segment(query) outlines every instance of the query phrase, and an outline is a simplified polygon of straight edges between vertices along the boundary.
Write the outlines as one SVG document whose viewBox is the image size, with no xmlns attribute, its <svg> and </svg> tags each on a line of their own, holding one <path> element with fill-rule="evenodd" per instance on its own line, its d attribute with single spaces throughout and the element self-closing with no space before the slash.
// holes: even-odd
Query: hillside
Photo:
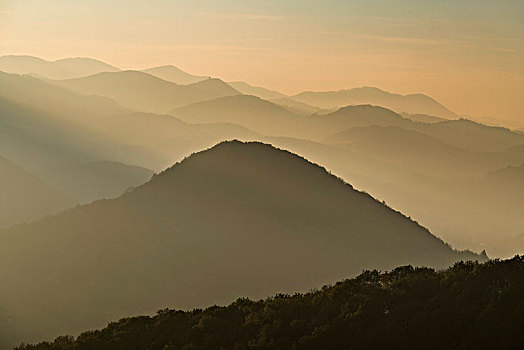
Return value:
<svg viewBox="0 0 524 350">
<path fill-rule="evenodd" d="M 518 174 L 518 165 L 524 164 L 524 153 L 518 147 L 504 152 L 470 153 L 462 150 L 455 155 L 466 154 L 467 158 L 457 159 L 456 169 L 439 167 L 431 162 L 431 155 L 424 164 L 403 164 L 400 160 L 412 157 L 427 157 L 423 149 L 419 150 L 419 145 L 404 149 L 407 154 L 398 155 L 399 148 L 394 145 L 389 146 L 387 139 L 383 141 L 378 134 L 362 144 L 370 146 L 369 151 L 384 148 L 389 157 L 364 153 L 353 148 L 285 137 L 261 137 L 260 140 L 300 155 L 315 163 L 323 166 L 331 172 L 352 184 L 355 188 L 363 190 L 413 218 L 433 232 L 438 232 L 440 237 L 457 248 L 480 250 L 485 249 L 490 256 L 509 257 L 519 253 L 523 247 L 521 239 L 519 244 L 510 243 L 510 238 L 520 234 L 524 223 L 520 208 L 524 205 L 522 201 L 524 197 L 518 189 L 524 188 Z M 438 146 L 440 142 L 432 140 L 434 144 Z M 506 168 L 507 163 L 516 165 Z M 494 174 L 485 174 L 487 170 Z M 453 176 L 453 172 L 462 174 Z M 483 167 L 482 173 L 477 171 Z"/>
<path fill-rule="evenodd" d="M 55 86 L 45 81 L 32 77 L 13 74 L 8 74 L 0 72 L 0 83 L 3 88 L 0 92 L 0 98 L 19 105 L 33 106 L 41 112 L 42 112 L 66 119 L 70 122 L 85 124 L 91 123 L 112 114 L 127 112 L 127 110 L 110 99 L 97 96 L 82 96 L 74 93 L 66 89 Z"/>
<path fill-rule="evenodd" d="M 147 73 L 162 79 L 178 84 L 187 85 L 203 81 L 211 78 L 207 76 L 198 76 L 190 74 L 172 65 L 164 65 L 166 66 L 153 67 L 141 71 Z M 276 91 L 270 90 L 262 87 L 254 86 L 244 82 L 227 82 L 227 84 L 241 94 L 257 96 L 263 99 L 276 99 L 285 97 L 287 96 Z"/>
<path fill-rule="evenodd" d="M 72 58 L 66 58 L 57 60 L 53 62 L 56 65 L 64 68 L 76 74 L 76 77 L 79 77 L 91 75 L 103 72 L 117 72 L 121 70 L 116 67 L 101 61 L 91 58 L 75 57 Z M 72 76 L 68 78 L 74 78 Z"/>
<path fill-rule="evenodd" d="M 63 67 L 56 65 L 51 62 L 36 57 L 23 55 L 18 56 L 12 55 L 0 56 L 0 70 L 6 73 L 27 74 L 54 79 L 64 79 L 72 76 L 74 73 Z"/>
<path fill-rule="evenodd" d="M 347 129 L 355 127 L 362 127 L 375 125 L 382 126 L 395 126 L 411 128 L 415 124 L 411 120 L 403 118 L 398 114 L 384 107 L 371 105 L 357 105 L 355 106 L 351 106 L 343 107 L 334 112 L 325 115 L 319 116 L 316 119 L 321 121 L 325 124 L 329 124 L 333 130 L 341 131 Z"/>
<path fill-rule="evenodd" d="M 410 119 L 414 121 L 426 123 L 435 123 L 445 121 L 447 120 L 444 118 L 429 115 L 425 114 L 411 114 L 403 112 L 399 114 L 405 118 Z"/>
<path fill-rule="evenodd" d="M 264 144 L 233 141 L 221 144 L 187 158 L 143 185 L 117 199 L 96 202 L 34 223 L 0 231 L 0 271 L 4 282 L 0 291 L 0 308 L 10 320 L 7 343 L 40 339 L 99 326 L 122 315 L 148 313 L 167 305 L 184 308 L 229 302 L 240 296 L 260 298 L 278 292 L 306 291 L 313 287 L 357 274 L 365 268 L 389 269 L 404 264 L 444 267 L 462 259 L 484 259 L 473 253 L 455 251 L 415 222 L 361 192 L 300 157 Z"/>
<path fill-rule="evenodd" d="M 64 193 L 51 186 L 35 176 L 27 172 L 12 162 L 0 156 L 0 193 L 2 194 L 0 200 L 0 229 L 17 223 L 35 220 L 40 218 L 46 215 L 53 214 L 72 205 L 74 201 Z"/>
<path fill-rule="evenodd" d="M 524 208 L 524 164 L 517 166 L 509 166 L 490 172 L 482 177 L 470 178 L 459 183 L 461 186 L 462 191 L 458 190 L 458 193 L 465 192 L 469 188 L 478 190 L 476 194 L 479 203 L 476 204 L 482 203 L 491 209 L 490 212 L 495 213 L 506 222 L 512 223 L 515 229 L 516 234 L 520 228 L 524 227 L 524 218 L 522 218 L 522 208 Z M 509 220 L 508 216 L 516 219 L 514 220 Z M 471 195 L 470 198 L 475 198 Z"/>
<path fill-rule="evenodd" d="M 275 99 L 286 98 L 287 96 L 277 91 L 267 89 L 262 87 L 254 86 L 244 82 L 228 82 L 228 84 L 243 94 L 256 96 L 262 99 L 268 100 Z"/>
<path fill-rule="evenodd" d="M 146 73 L 135 71 L 123 71 L 119 72 L 101 73 L 82 78 L 56 81 L 52 83 L 81 94 L 103 96 L 114 100 L 123 106 L 139 111 L 159 113 L 164 113 L 175 107 L 225 96 L 236 95 L 240 93 L 218 79 L 209 79 L 188 85 L 179 85 L 156 77 Z"/>
<path fill-rule="evenodd" d="M 142 70 L 142 72 L 155 76 L 161 79 L 182 85 L 186 85 L 198 82 L 209 78 L 206 76 L 197 76 L 187 73 L 175 66 L 171 65 L 165 65 L 163 66 L 154 67 Z"/>
<path fill-rule="evenodd" d="M 275 349 L 480 349 L 518 349 L 524 347 L 524 336 L 520 330 L 524 320 L 524 309 L 521 300 L 524 289 L 524 258 L 516 256 L 510 260 L 479 263 L 458 263 L 444 271 L 403 266 L 389 272 L 367 271 L 355 278 L 342 281 L 305 294 L 279 294 L 271 298 L 255 301 L 240 298 L 226 307 L 213 306 L 203 310 L 199 309 L 188 312 L 165 309 L 159 310 L 156 315 L 125 318 L 110 324 L 102 330 L 86 332 L 77 337 L 61 337 L 50 343 L 44 342 L 37 345 L 21 346 L 16 350 L 69 350 L 98 349 L 102 350 L 165 349 L 242 349 L 246 348 Z"/>
<path fill-rule="evenodd" d="M 148 181 L 154 173 L 148 169 L 112 161 L 91 161 L 83 163 L 72 163 L 50 166 L 41 170 L 41 176 L 47 180 L 50 184 L 68 194 L 72 197 L 79 203 L 88 203 L 98 199 L 118 197 L 131 187 L 136 187 Z"/>
<path fill-rule="evenodd" d="M 66 120 L 61 116 L 57 116 L 53 114 L 44 112 L 39 108 L 42 104 L 36 103 L 32 105 L 14 103 L 0 97 L 0 112 L 2 116 L 0 120 L 0 147 L 4 155 L 32 173 L 36 173 L 44 167 L 53 164 L 89 161 L 100 159 L 125 159 L 126 154 L 133 149 L 123 147 L 116 142 L 82 126 L 74 121 Z M 138 151 L 133 157 L 138 159 L 141 155 Z"/>
<path fill-rule="evenodd" d="M 395 94 L 372 87 L 363 87 L 344 90 L 320 92 L 303 92 L 291 97 L 295 100 L 325 109 L 338 108 L 350 105 L 372 104 L 391 109 L 399 113 L 404 112 L 412 114 L 426 114 L 446 118 L 457 118 L 457 115 L 438 102 L 428 96 L 421 94 L 413 94 L 405 95 Z"/>
<path fill-rule="evenodd" d="M 444 143 L 414 130 L 405 129 L 393 126 L 378 126 L 374 125 L 367 127 L 355 127 L 334 135 L 324 140 L 325 144 L 331 144 L 346 148 L 356 152 L 368 155 L 387 162 L 396 164 L 409 169 L 432 175 L 457 175 L 461 176 L 481 173 L 491 170 L 494 166 L 493 161 L 489 155 L 483 156 Z"/>
<path fill-rule="evenodd" d="M 283 98 L 271 99 L 269 101 L 285 108 L 291 112 L 295 114 L 302 115 L 310 115 L 315 113 L 320 114 L 326 114 L 330 112 L 326 110 L 303 103 L 299 102 L 287 97 Z"/>
<path fill-rule="evenodd" d="M 148 165 L 157 163 L 156 156 L 131 144 L 116 141 L 111 135 L 105 135 L 97 131 L 114 119 L 113 115 L 129 111 L 107 98 L 78 95 L 65 89 L 51 85 L 41 80 L 31 77 L 0 73 L 0 84 L 6 88 L 0 90 L 0 148 L 5 156 L 23 168 L 40 177 L 44 168 L 103 160 L 117 161 L 123 163 Z"/>
<path fill-rule="evenodd" d="M 172 110 L 168 113 L 189 123 L 230 123 L 240 125 L 257 132 L 270 135 L 277 133 L 282 134 L 295 133 L 299 123 L 302 119 L 279 106 L 254 96 L 246 95 L 236 95 L 197 103 Z"/>
<path fill-rule="evenodd" d="M 0 83 L 7 88 L 0 90 L 0 111 L 2 115 L 0 122 L 0 143 L 5 156 L 11 159 L 24 168 L 40 176 L 40 170 L 72 164 L 79 164 L 102 160 L 142 166 L 156 171 L 161 170 L 179 160 L 189 153 L 207 148 L 221 141 L 233 138 L 245 139 L 256 134 L 239 126 L 222 124 L 217 124 L 206 126 L 192 126 L 172 117 L 152 114 L 134 113 L 105 97 L 79 95 L 68 90 L 31 77 L 0 73 Z M 53 181 L 45 172 L 46 179 Z"/>
<path fill-rule="evenodd" d="M 153 155 L 145 165 L 156 171 L 161 170 L 183 159 L 187 155 L 210 147 L 222 141 L 233 139 L 249 140 L 255 138 L 258 134 L 244 127 L 227 123 L 190 124 L 172 116 L 146 113 L 127 113 L 114 115 L 99 126 L 97 130 L 100 134 L 110 137 L 123 143 L 132 145 Z"/>
<path fill-rule="evenodd" d="M 516 133 L 506 128 L 489 126 L 469 120 L 461 118 L 456 120 L 449 120 L 431 124 L 417 123 L 417 130 L 443 142 L 447 143 L 454 146 L 476 152 L 491 152 L 502 151 L 508 148 L 518 146 L 524 144 L 524 134 Z"/>
<path fill-rule="evenodd" d="M 89 58 L 67 58 L 54 61 L 48 61 L 37 57 L 29 56 L 6 55 L 0 57 L 0 70 L 7 73 L 26 74 L 53 79 L 67 79 L 81 77 L 103 72 L 110 72 L 119 71 L 118 68 L 97 60 Z"/>
<path fill-rule="evenodd" d="M 376 106 L 363 105 L 344 107 L 333 113 L 325 115 L 324 124 L 327 122 L 339 131 L 340 135 L 344 135 L 344 130 L 356 127 L 378 126 L 385 127 L 396 127 L 417 132 L 451 146 L 473 152 L 500 152 L 513 147 L 524 145 L 524 136 L 505 128 L 489 126 L 465 119 L 449 120 L 431 123 L 419 122 L 404 118 L 388 109 Z"/>
<path fill-rule="evenodd" d="M 172 110 L 168 113 L 189 123 L 209 123 L 213 122 L 232 123 L 243 126 L 249 129 L 266 135 L 277 136 L 286 136 L 320 140 L 332 134 L 352 127 L 376 125 L 407 125 L 412 127 L 413 122 L 385 108 L 369 105 L 344 107 L 335 112 L 323 115 L 298 115 L 291 112 L 287 109 L 276 104 L 253 96 L 242 95 L 225 97 L 193 104 Z"/>
</svg>

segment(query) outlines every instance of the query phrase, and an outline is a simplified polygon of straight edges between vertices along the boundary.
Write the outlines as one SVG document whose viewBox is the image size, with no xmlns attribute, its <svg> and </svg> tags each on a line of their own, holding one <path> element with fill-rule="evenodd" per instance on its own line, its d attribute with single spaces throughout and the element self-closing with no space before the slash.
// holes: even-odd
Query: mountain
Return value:
<svg viewBox="0 0 524 350">
<path fill-rule="evenodd" d="M 50 184 L 76 199 L 77 203 L 88 203 L 100 199 L 105 199 L 117 197 L 123 194 L 128 189 L 142 184 L 148 181 L 154 173 L 150 170 L 142 167 L 133 166 L 113 161 L 91 161 L 83 163 L 70 163 L 58 165 L 52 165 L 40 171 L 41 176 L 47 180 Z"/>
<path fill-rule="evenodd" d="M 181 160 L 189 154 L 208 148 L 222 141 L 233 139 L 249 140 L 258 137 L 258 134 L 244 127 L 228 123 L 190 124 L 172 116 L 138 112 L 114 115 L 106 120 L 97 130 L 100 134 L 126 144 L 130 144 L 155 156 L 155 160 L 150 162 L 154 170 L 164 169 L 172 164 Z"/>
<path fill-rule="evenodd" d="M 148 69 L 142 70 L 142 72 L 155 76 L 161 79 L 182 85 L 186 85 L 198 82 L 210 78 L 206 76 L 197 76 L 187 73 L 183 71 L 177 67 L 172 65 L 164 65 L 166 66 L 153 67 Z"/>
<path fill-rule="evenodd" d="M 354 127 L 362 127 L 375 125 L 382 126 L 395 126 L 411 128 L 415 125 L 411 120 L 403 118 L 398 114 L 384 107 L 371 105 L 358 105 L 356 106 L 351 106 L 343 107 L 334 112 L 325 115 L 319 116 L 315 119 L 320 120 L 325 124 L 330 124 L 332 129 L 342 131 L 342 130 Z"/>
<path fill-rule="evenodd" d="M 210 100 L 222 97 L 241 95 L 239 92 L 223 81 L 217 78 L 208 78 L 208 79 L 192 84 L 184 86 L 186 97 L 181 99 L 181 103 L 172 107 L 184 105 L 189 105 L 189 104 L 201 101 Z"/>
<path fill-rule="evenodd" d="M 171 110 L 169 114 L 191 123 L 212 123 L 220 122 L 237 124 L 262 134 L 274 136 L 286 136 L 319 140 L 339 131 L 356 126 L 367 126 L 376 124 L 383 125 L 411 125 L 412 122 L 387 109 L 376 106 L 351 106 L 342 108 L 335 112 L 324 115 L 315 115 L 307 116 L 294 114 L 282 107 L 254 96 L 244 95 L 226 97 L 197 103 Z"/>
<path fill-rule="evenodd" d="M 509 128 L 515 131 L 521 132 L 522 133 L 524 129 L 524 122 L 516 120 L 503 119 L 490 117 L 474 117 L 464 116 L 465 119 L 471 119 L 480 123 L 491 126 L 496 126 Z"/>
<path fill-rule="evenodd" d="M 447 120 L 433 123 L 419 122 L 404 118 L 398 114 L 388 109 L 376 106 L 363 105 L 344 107 L 335 112 L 320 117 L 323 121 L 337 127 L 342 136 L 343 130 L 356 127 L 379 126 L 393 126 L 422 133 L 434 139 L 452 146 L 473 152 L 500 152 L 506 149 L 524 144 L 524 135 L 516 133 L 506 128 L 489 126 L 465 119 Z"/>
<path fill-rule="evenodd" d="M 209 79 L 189 85 L 178 85 L 142 72 L 134 71 L 123 71 L 119 72 L 101 73 L 82 78 L 56 81 L 52 83 L 84 95 L 97 95 L 112 99 L 123 106 L 139 111 L 159 113 L 163 113 L 175 107 L 225 96 L 236 95 L 240 93 L 218 79 Z"/>
<path fill-rule="evenodd" d="M 309 140 L 287 137 L 260 137 L 260 141 L 302 156 L 316 164 L 325 167 L 329 172 L 351 184 L 357 189 L 364 190 L 376 198 L 385 199 L 381 196 L 385 191 L 385 189 L 394 187 L 391 185 L 410 177 L 409 176 L 413 174 L 407 169 L 389 162 L 385 162 L 364 154 L 360 154 L 345 148 L 325 144 Z"/>
<path fill-rule="evenodd" d="M 189 311 L 162 309 L 156 315 L 125 318 L 111 323 L 101 330 L 84 332 L 76 338 L 63 336 L 54 341 L 19 347 L 15 350 L 106 349 L 116 350 L 145 349 L 245 349 L 254 347 L 268 349 L 431 349 L 521 349 L 524 345 L 521 326 L 524 322 L 524 310 L 520 301 L 524 291 L 524 258 L 516 256 L 511 259 L 502 261 L 495 260 L 484 263 L 461 262 L 444 271 L 408 266 L 398 267 L 389 272 L 365 271 L 356 278 L 344 280 L 304 294 L 281 294 L 262 300 L 239 299 L 225 307 L 216 306 Z"/>
<path fill-rule="evenodd" d="M 191 84 L 203 81 L 211 78 L 207 76 L 198 76 L 190 74 L 172 65 L 166 65 L 142 70 L 142 72 L 155 76 L 164 80 L 183 85 Z M 287 96 L 278 92 L 261 87 L 256 87 L 244 82 L 227 82 L 227 84 L 239 92 L 243 94 L 256 96 L 265 99 L 275 99 L 287 97 Z"/>
<path fill-rule="evenodd" d="M 287 96 L 279 92 L 261 87 L 256 87 L 244 82 L 228 82 L 228 84 L 243 94 L 247 95 L 251 95 L 259 97 L 259 98 L 267 100 L 274 99 L 286 98 Z"/>
<path fill-rule="evenodd" d="M 502 151 L 506 149 L 524 144 L 524 135 L 512 131 L 506 128 L 490 126 L 462 118 L 455 120 L 449 120 L 431 124 L 417 123 L 417 130 L 445 143 L 475 152 L 493 152 Z"/>
<path fill-rule="evenodd" d="M 394 126 L 380 126 L 375 125 L 367 127 L 355 127 L 334 135 L 324 140 L 324 143 L 336 145 L 391 163 L 416 171 L 425 173 L 429 175 L 449 175 L 462 176 L 485 172 L 497 166 L 497 162 L 488 155 L 475 154 L 464 149 L 452 146 L 419 132 Z"/>
<path fill-rule="evenodd" d="M 54 61 L 48 61 L 32 56 L 25 56 L 8 55 L 0 57 L 0 70 L 7 73 L 26 74 L 53 79 L 67 79 L 80 77 L 103 72 L 109 72 L 118 71 L 118 68 L 97 60 L 89 58 L 67 58 Z"/>
<path fill-rule="evenodd" d="M 0 82 L 5 89 L 0 90 L 0 98 L 19 105 L 32 106 L 40 111 L 71 122 L 87 124 L 97 121 L 110 115 L 115 114 L 129 111 L 110 99 L 98 96 L 82 96 L 65 89 L 53 85 L 45 81 L 29 76 L 23 76 L 12 74 L 8 74 L 0 72 Z"/>
<path fill-rule="evenodd" d="M 399 114 L 405 118 L 410 119 L 414 121 L 426 123 L 435 123 L 445 121 L 447 120 L 444 118 L 429 115 L 425 114 L 411 114 L 403 112 Z"/>
<path fill-rule="evenodd" d="M 77 77 L 87 76 L 103 72 L 117 72 L 121 70 L 116 67 L 95 59 L 79 57 L 73 58 L 66 58 L 54 61 L 53 63 L 56 65 L 64 68 L 75 73 Z M 72 76 L 68 78 L 74 78 Z"/>
<path fill-rule="evenodd" d="M 354 127 L 362 127 L 377 126 L 388 127 L 392 126 L 416 132 L 427 136 L 442 143 L 471 152 L 500 152 L 506 149 L 524 144 L 524 135 L 504 128 L 488 126 L 464 119 L 436 121 L 430 123 L 416 121 L 403 117 L 389 109 L 379 106 L 367 105 L 347 106 L 327 114 L 300 115 L 292 113 L 287 109 L 256 97 L 246 95 L 220 98 L 173 109 L 169 113 L 187 122 L 198 123 L 223 122 L 237 124 L 266 135 L 277 136 L 284 136 L 309 139 L 317 141 L 323 140 L 332 135 Z M 504 166 L 499 162 L 496 167 Z"/>
<path fill-rule="evenodd" d="M 255 96 L 245 95 L 240 95 L 236 96 L 230 96 L 197 103 L 171 110 L 169 114 L 181 119 L 189 123 L 230 123 L 240 125 L 260 133 L 271 135 L 277 133 L 285 134 L 288 133 L 294 133 L 302 118 L 291 113 L 281 107 Z"/>
<path fill-rule="evenodd" d="M 485 260 L 484 256 L 456 251 L 413 221 L 331 175 L 322 168 L 286 151 L 276 149 L 267 144 L 232 141 L 219 144 L 211 149 L 195 154 L 156 176 L 149 182 L 115 199 L 95 202 L 37 222 L 0 231 L 0 276 L 3 282 L 0 291 L 0 309 L 4 318 L 9 319 L 6 343 L 35 340 L 95 327 L 123 315 L 148 313 L 168 305 L 184 309 L 231 301 L 240 296 L 260 298 L 278 292 L 306 291 L 313 287 L 359 273 L 365 268 L 387 269 L 404 264 L 444 267 L 460 260 Z"/>
<path fill-rule="evenodd" d="M 320 114 L 326 114 L 334 111 L 329 111 L 300 102 L 299 102 L 287 97 L 285 98 L 270 99 L 269 102 L 271 102 L 287 109 L 292 113 L 300 115 L 310 115 L 315 113 Z"/>
<path fill-rule="evenodd" d="M 371 87 L 363 87 L 346 90 L 319 92 L 303 92 L 292 97 L 294 100 L 327 109 L 336 108 L 351 105 L 369 104 L 382 106 L 393 110 L 399 113 L 404 112 L 412 114 L 426 114 L 446 118 L 457 118 L 457 115 L 430 97 L 422 94 L 413 94 L 405 95 L 395 94 Z"/>
<path fill-rule="evenodd" d="M 108 98 L 96 96 L 83 96 L 32 77 L 0 73 L 0 83 L 5 89 L 0 90 L 0 110 L 2 117 L 0 121 L 0 144 L 5 155 L 24 168 L 55 184 L 49 173 L 49 169 L 101 161 L 111 161 L 144 167 L 155 171 L 163 169 L 193 152 L 210 147 L 218 142 L 233 138 L 245 139 L 257 134 L 242 127 L 228 124 L 198 125 L 191 126 L 171 116 L 140 113 L 133 113 Z M 62 178 L 61 172 L 54 172 L 58 177 Z M 115 190 L 121 191 L 119 185 Z"/>
<path fill-rule="evenodd" d="M 396 155 L 397 150 L 402 149 L 402 144 L 389 146 L 387 142 L 396 142 L 386 134 L 384 141 L 379 133 L 364 131 L 361 136 L 374 136 L 359 144 L 366 146 L 362 150 L 341 145 L 326 145 L 318 142 L 286 137 L 261 137 L 260 140 L 300 155 L 324 167 L 337 176 L 352 184 L 355 188 L 363 190 L 413 218 L 457 248 L 481 250 L 485 249 L 490 256 L 509 257 L 519 253 L 524 246 L 513 242 L 513 237 L 521 233 L 524 219 L 519 210 L 523 205 L 518 188 L 522 188 L 521 182 L 510 176 L 493 181 L 485 181 L 490 175 L 485 173 L 514 163 L 512 169 L 524 163 L 524 153 L 519 146 L 502 152 L 473 153 L 462 150 L 458 153 L 454 151 L 448 155 L 448 166 L 454 155 L 467 155 L 452 163 L 456 168 L 439 167 L 431 162 L 431 153 L 426 154 L 423 144 L 414 143 L 411 148 L 403 148 L 407 154 Z M 418 156 L 429 159 L 419 164 L 415 161 L 403 164 L 402 159 Z M 385 147 L 385 154 L 371 152 Z M 431 141 L 434 145 L 439 146 L 439 141 Z M 408 133 L 406 139 L 411 139 Z"/>
<path fill-rule="evenodd" d="M 0 73 L 0 84 L 7 89 L 0 90 L 0 146 L 4 156 L 67 196 L 70 204 L 87 202 L 97 199 L 117 196 L 131 186 L 136 186 L 147 181 L 152 175 L 152 171 L 127 164 L 140 164 L 155 166 L 167 162 L 139 145 L 134 145 L 126 140 L 118 140 L 109 132 L 100 131 L 117 119 L 112 113 L 128 111 L 106 99 L 81 96 L 31 77 Z M 44 210 L 44 215 L 51 212 Z M 49 207 L 54 208 L 50 202 Z"/>
<path fill-rule="evenodd" d="M 0 148 L 5 156 L 23 168 L 37 175 L 42 168 L 56 164 L 78 163 L 101 160 L 109 160 L 132 164 L 147 164 L 156 157 L 132 146 L 116 142 L 113 138 L 102 135 L 96 130 L 115 113 L 124 113 L 128 110 L 105 98 L 89 96 L 81 96 L 32 77 L 0 73 L 0 83 L 5 89 L 0 89 Z"/>
<path fill-rule="evenodd" d="M 12 162 L 0 156 L 0 191 L 2 194 L 0 201 L 0 228 L 6 227 L 21 222 L 36 220 L 46 215 L 53 214 L 68 207 L 74 203 L 72 199 L 35 176 L 27 172 Z"/>
<path fill-rule="evenodd" d="M 51 62 L 32 56 L 20 56 L 9 55 L 0 57 L 0 70 L 7 73 L 26 74 L 39 76 L 56 79 L 61 79 L 70 77 L 74 73 L 63 67 L 56 65 Z"/>
<path fill-rule="evenodd" d="M 489 203 L 494 207 L 501 207 L 508 211 L 512 212 L 516 216 L 521 216 L 521 210 L 524 206 L 524 164 L 516 166 L 507 166 L 488 173 L 484 176 L 473 179 L 468 179 L 469 184 L 463 184 L 463 186 L 474 186 L 483 190 L 480 191 L 488 195 L 484 196 L 490 199 Z M 524 218 L 520 224 L 517 227 L 524 225 Z"/>
</svg>

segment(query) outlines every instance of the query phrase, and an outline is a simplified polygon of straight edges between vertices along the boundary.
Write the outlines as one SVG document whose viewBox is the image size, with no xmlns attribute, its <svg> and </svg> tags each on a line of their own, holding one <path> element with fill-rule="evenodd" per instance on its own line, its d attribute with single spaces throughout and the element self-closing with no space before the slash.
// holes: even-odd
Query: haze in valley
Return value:
<svg viewBox="0 0 524 350">
<path fill-rule="evenodd" d="M 0 317 L 0 350 L 93 330 L 124 317 L 148 315 L 165 308 L 187 310 L 230 304 L 239 298 L 263 299 L 274 295 L 336 290 L 342 281 L 366 270 L 390 271 L 401 280 L 421 272 L 427 279 L 475 275 L 475 269 L 496 269 L 500 264 L 521 270 L 521 257 L 495 263 L 489 259 L 508 259 L 524 252 L 524 4 L 518 1 L 441 2 L 413 1 L 237 1 L 126 1 L 0 0 Z M 379 290 L 390 287 L 389 275 L 371 275 Z M 69 341 L 68 349 L 84 349 L 72 338 L 58 338 L 57 348 Z M 518 282 L 513 282 L 506 305 L 520 295 Z M 516 281 L 514 270 L 504 270 L 505 281 Z M 492 278 L 487 290 L 501 292 Z M 410 287 L 434 290 L 409 282 Z M 354 281 L 371 279 L 366 273 Z M 462 274 L 453 269 L 474 269 Z"/>
</svg>

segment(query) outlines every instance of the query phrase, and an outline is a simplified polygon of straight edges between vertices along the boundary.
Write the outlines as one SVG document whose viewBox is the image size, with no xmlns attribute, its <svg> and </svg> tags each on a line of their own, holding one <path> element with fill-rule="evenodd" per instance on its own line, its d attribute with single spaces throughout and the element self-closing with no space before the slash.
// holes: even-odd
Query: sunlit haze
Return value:
<svg viewBox="0 0 524 350">
<path fill-rule="evenodd" d="M 505 120 L 524 121 L 524 2 L 517 0 L 491 1 L 349 1 L 345 0 L 319 1 L 241 1 L 237 0 L 217 1 L 181 1 L 24 0 L 0 0 L 0 55 L 13 54 L 38 56 L 47 59 L 82 56 L 99 59 L 122 68 L 133 69 L 172 64 L 190 73 L 218 77 L 228 81 L 242 81 L 291 94 L 309 90 L 318 91 L 343 89 L 361 86 L 372 86 L 397 93 L 424 93 L 436 99 L 459 115 L 465 114 L 476 117 L 494 117 Z"/>
</svg>

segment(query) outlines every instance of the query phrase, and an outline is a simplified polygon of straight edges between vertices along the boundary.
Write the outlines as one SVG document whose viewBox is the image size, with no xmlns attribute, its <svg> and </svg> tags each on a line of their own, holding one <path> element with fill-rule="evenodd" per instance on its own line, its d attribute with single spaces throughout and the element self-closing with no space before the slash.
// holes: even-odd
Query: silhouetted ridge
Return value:
<svg viewBox="0 0 524 350">
<path fill-rule="evenodd" d="M 399 112 L 432 114 L 431 115 L 446 117 L 457 117 L 457 115 L 432 98 L 422 94 L 410 94 L 406 95 L 394 94 L 377 88 L 369 87 L 356 88 L 336 91 L 312 92 L 303 92 L 291 97 L 295 100 L 323 108 L 334 108 L 349 105 L 370 104 L 383 106 Z"/>
<path fill-rule="evenodd" d="M 181 84 L 183 85 L 190 84 L 207 79 L 209 77 L 200 76 L 196 76 L 185 72 L 179 68 L 175 66 L 171 65 L 166 65 L 162 66 L 154 67 L 147 69 L 143 70 L 143 72 L 150 74 L 165 80 L 173 82 L 177 84 Z"/>
<path fill-rule="evenodd" d="M 247 168 L 252 164 L 259 168 L 279 168 L 272 163 L 284 160 L 287 162 L 292 162 L 294 172 L 300 173 L 304 168 L 315 169 L 315 177 L 329 176 L 333 180 L 353 189 L 351 185 L 345 182 L 341 179 L 330 173 L 323 167 L 313 163 L 301 156 L 265 143 L 256 141 L 250 142 L 244 142 L 237 140 L 231 140 L 222 142 L 208 149 L 191 155 L 179 163 L 154 176 L 150 183 L 154 183 L 164 178 L 166 181 L 170 181 L 169 176 L 175 172 L 182 165 L 186 165 L 190 162 L 195 161 L 204 161 L 209 162 L 209 166 L 208 170 L 225 167 L 219 162 L 224 160 L 231 165 L 237 165 L 242 164 Z M 265 176 L 258 178 L 262 181 L 268 178 Z M 309 176 L 308 181 L 315 180 Z M 271 157 L 279 157 L 275 160 Z"/>
<path fill-rule="evenodd" d="M 379 115 L 385 118 L 389 118 L 401 120 L 406 119 L 398 114 L 387 108 L 380 106 L 368 104 L 363 104 L 359 105 L 354 105 L 342 107 L 329 115 L 354 115 L 358 113 L 363 113 L 375 116 L 375 115 Z"/>
<path fill-rule="evenodd" d="M 238 124 L 256 132 L 273 135 L 276 133 L 288 133 L 300 129 L 300 125 L 296 126 L 302 119 L 279 106 L 255 96 L 238 94 L 231 96 L 227 96 L 205 101 L 194 103 L 190 105 L 173 109 L 168 113 L 189 123 L 217 123 L 217 122 Z M 203 84 L 203 81 L 196 84 Z"/>
<path fill-rule="evenodd" d="M 0 57 L 0 70 L 10 73 L 23 74 L 29 74 L 52 79 L 67 79 L 90 75 L 101 72 L 108 71 L 119 71 L 119 69 L 101 61 L 90 58 L 84 58 L 80 57 L 59 59 L 55 61 L 47 61 L 37 57 L 29 56 L 6 55 Z"/>
<path fill-rule="evenodd" d="M 228 84 L 242 93 L 248 95 L 252 95 L 257 96 L 264 99 L 276 99 L 283 98 L 287 97 L 287 96 L 277 91 L 270 90 L 265 88 L 251 85 L 244 82 L 228 82 Z"/>
<path fill-rule="evenodd" d="M 240 93 L 219 79 L 208 79 L 188 85 L 179 85 L 174 83 L 143 72 L 131 71 L 105 72 L 81 78 L 55 81 L 53 83 L 81 94 L 104 96 L 113 99 L 122 105 L 139 111 L 156 112 L 163 113 L 175 107 L 225 96 L 238 95 Z"/>
<path fill-rule="evenodd" d="M 179 308 L 189 308 L 228 303 L 240 296 L 259 298 L 278 292 L 306 291 L 313 287 L 354 275 L 366 268 L 388 269 L 405 264 L 445 267 L 459 260 L 481 260 L 478 254 L 456 251 L 413 221 L 328 173 L 325 169 L 289 152 L 258 142 L 229 141 L 192 155 L 144 184 L 116 199 L 95 202 L 31 224 L 18 226 L 0 232 L 0 271 L 9 270 L 0 293 L 0 309 L 13 320 L 9 325 L 13 339 L 26 341 L 99 326 L 122 315 L 148 313 L 167 305 Z M 46 295 L 46 303 L 40 303 L 39 295 Z M 33 288 L 23 288 L 28 282 Z"/>
</svg>

